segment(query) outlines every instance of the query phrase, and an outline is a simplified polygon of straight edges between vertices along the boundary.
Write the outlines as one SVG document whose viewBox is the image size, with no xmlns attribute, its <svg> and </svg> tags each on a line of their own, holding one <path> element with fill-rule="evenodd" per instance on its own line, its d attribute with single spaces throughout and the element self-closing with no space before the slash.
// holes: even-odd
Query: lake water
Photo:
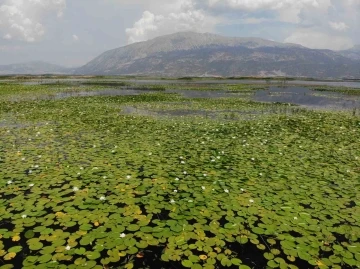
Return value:
<svg viewBox="0 0 360 269">
<path fill-rule="evenodd" d="M 183 80 L 157 79 L 127 79 L 113 78 L 106 80 L 98 80 L 71 78 L 66 79 L 48 79 L 27 81 L 22 83 L 27 85 L 48 84 L 66 83 L 73 84 L 77 84 L 97 82 L 103 82 L 105 86 L 107 82 L 108 83 L 115 83 L 128 82 L 137 85 L 159 85 L 163 84 L 167 85 L 172 84 L 248 84 L 273 85 L 284 84 L 284 82 L 276 79 L 272 80 L 265 80 L 243 79 L 213 79 Z M 343 87 L 360 88 L 360 81 L 316 81 L 294 80 L 290 80 L 285 82 L 285 86 L 289 86 L 293 85 L 298 86 L 302 85 L 305 86 L 324 86 Z"/>
<path fill-rule="evenodd" d="M 263 102 L 272 102 L 289 103 L 306 107 L 311 108 L 348 109 L 360 108 L 360 97 L 347 95 L 339 93 L 322 91 L 313 91 L 306 87 L 270 87 L 266 90 L 254 90 L 253 93 L 232 92 L 221 90 L 201 91 L 203 90 L 190 90 L 168 89 L 160 93 L 174 93 L 179 94 L 186 98 L 249 98 L 254 101 Z M 73 97 L 106 96 L 122 96 L 137 95 L 147 93 L 154 93 L 159 92 L 147 89 L 129 88 L 124 89 L 112 89 L 92 91 L 68 92 L 61 92 L 56 94 L 53 98 L 58 99 Z"/>
</svg>

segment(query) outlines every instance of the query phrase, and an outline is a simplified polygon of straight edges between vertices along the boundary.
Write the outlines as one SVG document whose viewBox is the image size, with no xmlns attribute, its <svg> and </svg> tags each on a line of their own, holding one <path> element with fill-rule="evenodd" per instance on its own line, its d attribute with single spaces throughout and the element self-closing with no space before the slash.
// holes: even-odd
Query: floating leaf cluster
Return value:
<svg viewBox="0 0 360 269">
<path fill-rule="evenodd" d="M 189 100 L 176 95 L 160 93 L 132 96 L 70 98 L 60 100 L 22 99 L 22 92 L 33 86 L 1 85 L 0 90 L 0 234 L 0 268 L 207 268 L 358 268 L 360 264 L 360 119 L 346 113 L 302 111 L 288 114 L 278 113 L 250 120 L 221 120 L 202 117 L 174 117 L 162 118 L 140 115 L 124 115 L 122 109 L 126 106 L 150 107 L 160 110 L 171 110 L 170 106 L 187 108 Z M 214 100 L 190 100 L 198 107 L 211 111 L 228 107 L 244 111 L 261 109 L 265 106 L 283 107 L 279 104 L 259 104 L 241 99 L 225 99 Z M 11 102 L 3 96 L 19 96 Z"/>
</svg>

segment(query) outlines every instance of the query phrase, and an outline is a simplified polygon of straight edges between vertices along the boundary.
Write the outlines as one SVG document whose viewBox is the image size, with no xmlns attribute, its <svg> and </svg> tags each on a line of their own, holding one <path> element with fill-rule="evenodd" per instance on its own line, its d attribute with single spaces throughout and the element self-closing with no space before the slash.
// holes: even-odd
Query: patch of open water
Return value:
<svg viewBox="0 0 360 269">
<path fill-rule="evenodd" d="M 360 100 L 359 96 L 352 96 L 336 92 L 314 91 L 306 87 L 270 87 L 266 90 L 254 90 L 252 95 L 247 93 L 243 95 L 241 91 L 237 92 L 231 92 L 223 90 L 210 90 L 212 91 L 192 90 L 169 89 L 160 92 L 165 93 L 174 93 L 179 94 L 186 98 L 210 98 L 214 99 L 221 98 L 249 98 L 254 101 L 261 102 L 272 102 L 289 103 L 301 106 L 305 108 L 339 110 L 360 108 Z M 60 92 L 53 97 L 49 98 L 60 99 L 74 97 L 105 96 L 122 96 L 137 95 L 147 93 L 154 93 L 159 92 L 150 89 L 128 88 L 123 89 L 112 89 L 88 91 Z"/>
</svg>

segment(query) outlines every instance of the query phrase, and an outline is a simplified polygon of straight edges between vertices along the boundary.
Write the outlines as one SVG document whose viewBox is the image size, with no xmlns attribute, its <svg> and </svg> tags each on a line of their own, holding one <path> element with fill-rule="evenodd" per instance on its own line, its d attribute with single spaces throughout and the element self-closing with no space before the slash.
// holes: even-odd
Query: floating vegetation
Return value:
<svg viewBox="0 0 360 269">
<path fill-rule="evenodd" d="M 319 87 L 313 88 L 311 89 L 315 91 L 328 92 L 333 92 L 340 93 L 348 95 L 352 95 L 359 96 L 360 94 L 360 90 L 358 89 L 342 87 L 328 87 L 322 86 L 324 87 Z"/>
<path fill-rule="evenodd" d="M 161 91 L 133 96 L 100 96 L 29 100 L 23 96 L 34 94 L 39 95 L 64 89 L 48 86 L 0 85 L 0 268 L 166 268 L 240 268 L 360 268 L 360 118 L 350 112 L 327 112 L 309 111 L 295 106 L 259 103 L 240 98 L 203 99 L 185 98 L 178 94 L 168 94 Z M 125 107 L 166 112 L 192 109 L 215 113 L 220 111 L 259 114 L 253 120 L 194 117 L 153 117 L 144 113 L 140 115 L 122 114 Z M 262 115 L 261 111 L 276 111 Z"/>
</svg>

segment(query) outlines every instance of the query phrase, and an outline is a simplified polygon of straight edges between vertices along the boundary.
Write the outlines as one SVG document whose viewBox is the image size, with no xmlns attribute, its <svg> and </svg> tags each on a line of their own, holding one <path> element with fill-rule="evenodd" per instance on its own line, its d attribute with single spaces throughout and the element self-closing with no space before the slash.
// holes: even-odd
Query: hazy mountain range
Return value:
<svg viewBox="0 0 360 269">
<path fill-rule="evenodd" d="M 68 74 L 74 72 L 74 69 L 72 69 L 53 64 L 48 63 L 40 61 L 34 61 L 32 62 L 23 63 L 4 65 L 0 65 L 0 74 L 55 74 Z"/>
<path fill-rule="evenodd" d="M 107 51 L 85 65 L 72 71 L 53 65 L 44 64 L 31 67 L 31 65 L 9 66 L 12 73 L 54 73 L 70 73 L 88 75 L 139 75 L 180 77 L 187 76 L 222 76 L 226 77 L 239 76 L 282 76 L 328 78 L 360 78 L 360 45 L 346 51 L 338 51 L 311 49 L 296 44 L 282 43 L 256 38 L 225 37 L 218 35 L 206 33 L 202 34 L 190 32 L 183 32 L 156 38 L 148 41 L 137 43 Z M 0 74 L 5 72 L 6 66 L 0 67 Z"/>
</svg>

